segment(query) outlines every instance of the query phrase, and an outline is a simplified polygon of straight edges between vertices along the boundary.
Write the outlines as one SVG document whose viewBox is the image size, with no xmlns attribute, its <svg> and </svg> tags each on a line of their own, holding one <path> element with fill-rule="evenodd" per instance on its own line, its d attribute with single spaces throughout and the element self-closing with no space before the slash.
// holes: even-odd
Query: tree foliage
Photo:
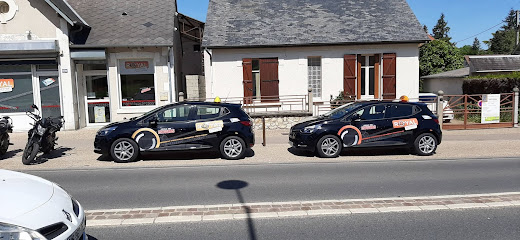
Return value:
<svg viewBox="0 0 520 240">
<path fill-rule="evenodd" d="M 480 42 L 477 37 L 476 39 L 475 37 L 472 47 L 473 51 L 477 52 L 475 53 L 478 54 L 480 52 L 481 48 Z"/>
<path fill-rule="evenodd" d="M 450 30 L 450 27 L 447 26 L 448 23 L 444 20 L 445 16 L 444 13 L 442 13 L 439 20 L 438 19 L 437 23 L 432 30 L 433 36 L 435 39 L 444 40 L 448 42 L 452 39 L 450 38 L 448 34 Z"/>
<path fill-rule="evenodd" d="M 490 52 L 497 54 L 510 54 L 514 51 L 516 44 L 516 13 L 512 8 L 504 21 L 506 23 L 501 28 L 501 29 L 492 34 L 494 36 L 490 40 L 486 42 L 488 44 Z"/>
<path fill-rule="evenodd" d="M 420 47 L 420 77 L 452 70 L 458 69 L 463 67 L 463 55 L 461 55 L 460 50 L 450 43 L 444 40 L 435 40 L 431 42 Z"/>
</svg>

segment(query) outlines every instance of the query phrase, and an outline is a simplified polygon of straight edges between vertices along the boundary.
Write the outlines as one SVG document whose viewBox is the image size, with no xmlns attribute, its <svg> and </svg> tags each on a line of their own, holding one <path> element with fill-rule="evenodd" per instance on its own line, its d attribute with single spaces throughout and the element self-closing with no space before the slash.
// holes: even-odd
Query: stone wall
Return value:
<svg viewBox="0 0 520 240">
<path fill-rule="evenodd" d="M 308 117 L 277 117 L 275 118 L 265 118 L 266 129 L 271 130 L 281 129 L 285 129 L 289 130 L 293 125 Z M 254 119 L 253 120 L 253 126 L 255 130 L 262 130 L 262 119 L 260 118 L 256 118 Z"/>
<path fill-rule="evenodd" d="M 186 90 L 187 98 L 192 99 L 204 99 L 206 96 L 206 92 L 205 81 L 204 76 L 194 75 L 187 75 L 186 78 Z"/>
</svg>

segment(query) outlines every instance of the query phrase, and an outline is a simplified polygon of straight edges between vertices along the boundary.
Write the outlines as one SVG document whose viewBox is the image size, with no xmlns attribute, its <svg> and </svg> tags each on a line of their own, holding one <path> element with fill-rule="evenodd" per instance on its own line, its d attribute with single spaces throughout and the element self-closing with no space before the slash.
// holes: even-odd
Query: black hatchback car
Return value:
<svg viewBox="0 0 520 240">
<path fill-rule="evenodd" d="M 254 134 L 251 119 L 241 108 L 240 104 L 202 102 L 181 102 L 160 107 L 140 116 L 121 122 L 112 123 L 99 130 L 96 135 L 94 145 L 94 152 L 105 155 L 109 155 L 117 162 L 126 162 L 135 161 L 141 152 L 150 152 L 180 150 L 191 150 L 210 149 L 219 150 L 223 158 L 234 160 L 243 158 L 247 149 L 254 146 Z"/>
<path fill-rule="evenodd" d="M 322 115 L 308 119 L 293 126 L 290 131 L 289 142 L 293 147 L 314 151 L 321 157 L 331 158 L 339 155 L 343 148 L 398 146 L 411 148 L 419 155 L 433 155 L 442 139 L 442 132 L 438 123 L 438 119 L 423 103 L 399 102 L 369 101 L 363 102 L 349 103 Z"/>
</svg>

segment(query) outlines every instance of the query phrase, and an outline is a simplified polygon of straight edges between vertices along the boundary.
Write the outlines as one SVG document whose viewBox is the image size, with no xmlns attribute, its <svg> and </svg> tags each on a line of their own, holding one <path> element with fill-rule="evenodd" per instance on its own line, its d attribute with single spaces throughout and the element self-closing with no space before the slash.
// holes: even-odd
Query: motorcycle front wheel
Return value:
<svg viewBox="0 0 520 240">
<path fill-rule="evenodd" d="M 37 154 L 39 150 L 39 144 L 38 142 L 34 142 L 31 140 L 29 140 L 24 150 L 22 158 L 22 161 L 24 165 L 29 165 L 33 161 Z"/>
<path fill-rule="evenodd" d="M 7 152 L 9 144 L 9 137 L 7 133 L 6 134 L 0 135 L 0 155 L 4 155 Z"/>
</svg>

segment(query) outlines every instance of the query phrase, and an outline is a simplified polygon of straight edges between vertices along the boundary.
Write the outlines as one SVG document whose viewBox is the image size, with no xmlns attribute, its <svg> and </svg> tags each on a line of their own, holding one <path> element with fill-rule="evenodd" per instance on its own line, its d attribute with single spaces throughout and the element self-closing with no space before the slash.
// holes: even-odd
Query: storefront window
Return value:
<svg viewBox="0 0 520 240">
<path fill-rule="evenodd" d="M 60 91 L 59 90 L 59 80 L 58 76 L 40 76 L 39 79 L 41 99 L 41 107 L 42 117 L 56 117 L 61 116 Z"/>
<path fill-rule="evenodd" d="M 32 111 L 31 107 L 34 102 L 33 91 L 32 78 L 32 74 L 16 75 L 4 75 L 0 73 L 0 114 L 11 113 L 19 113 L 28 111 Z"/>
<path fill-rule="evenodd" d="M 155 98 L 154 75 L 153 66 L 151 65 L 151 61 L 147 60 L 140 61 L 120 61 L 120 71 L 121 105 L 124 106 L 152 106 L 156 104 Z"/>
</svg>

